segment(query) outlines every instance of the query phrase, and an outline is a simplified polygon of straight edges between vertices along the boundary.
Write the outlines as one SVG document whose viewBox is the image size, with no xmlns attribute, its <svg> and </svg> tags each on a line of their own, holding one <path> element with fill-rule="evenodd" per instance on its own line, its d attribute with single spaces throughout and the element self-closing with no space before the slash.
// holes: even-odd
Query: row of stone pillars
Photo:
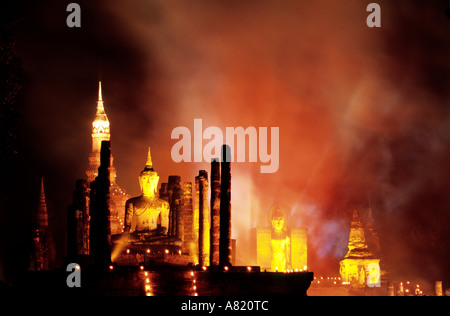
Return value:
<svg viewBox="0 0 450 316">
<path fill-rule="evenodd" d="M 231 265 L 231 190 L 230 147 L 226 145 L 222 145 L 221 162 L 217 159 L 213 159 L 211 165 L 211 193 L 210 202 L 211 216 L 208 215 L 209 211 L 207 199 L 208 185 L 208 176 L 207 171 L 201 170 L 196 178 L 196 188 L 198 184 L 199 225 L 199 265 L 224 266 Z M 211 218 L 211 223 L 208 222 Z"/>
</svg>

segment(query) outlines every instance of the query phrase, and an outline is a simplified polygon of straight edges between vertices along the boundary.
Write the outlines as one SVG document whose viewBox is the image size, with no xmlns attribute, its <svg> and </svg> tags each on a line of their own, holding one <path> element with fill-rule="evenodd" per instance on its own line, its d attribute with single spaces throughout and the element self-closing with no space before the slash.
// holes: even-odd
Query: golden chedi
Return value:
<svg viewBox="0 0 450 316">
<path fill-rule="evenodd" d="M 344 258 L 340 263 L 340 274 L 343 281 L 351 284 L 352 286 L 357 287 L 372 286 L 372 284 L 378 284 L 380 278 L 379 271 L 380 271 L 379 264 L 380 260 L 368 246 L 366 241 L 365 230 L 357 212 L 356 208 L 353 212 L 353 216 L 349 236 L 348 251 Z M 368 278 L 372 273 L 370 267 L 377 267 L 375 280 L 369 280 Z"/>
</svg>

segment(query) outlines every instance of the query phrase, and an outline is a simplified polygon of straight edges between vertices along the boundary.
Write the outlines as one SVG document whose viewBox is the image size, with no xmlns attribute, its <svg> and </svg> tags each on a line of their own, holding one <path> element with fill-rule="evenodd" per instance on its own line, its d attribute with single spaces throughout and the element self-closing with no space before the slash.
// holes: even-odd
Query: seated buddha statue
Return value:
<svg viewBox="0 0 450 316">
<path fill-rule="evenodd" d="M 157 197 L 156 192 L 159 180 L 158 174 L 154 171 L 151 158 L 150 147 L 148 153 L 146 166 L 139 176 L 139 183 L 142 194 L 140 196 L 131 198 L 126 201 L 125 210 L 124 233 L 129 234 L 132 236 L 138 236 L 142 239 L 145 236 L 167 236 L 167 234 L 169 223 L 169 203 Z"/>
</svg>

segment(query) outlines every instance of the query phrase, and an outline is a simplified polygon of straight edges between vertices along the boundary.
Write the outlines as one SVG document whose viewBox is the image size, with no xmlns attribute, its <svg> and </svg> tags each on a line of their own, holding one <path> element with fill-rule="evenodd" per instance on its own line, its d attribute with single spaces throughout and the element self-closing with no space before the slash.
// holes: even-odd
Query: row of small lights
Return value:
<svg viewBox="0 0 450 316">
<path fill-rule="evenodd" d="M 148 271 L 144 271 L 144 266 L 140 264 L 139 268 L 143 273 L 145 295 L 148 296 L 153 296 L 149 273 Z M 192 286 L 193 294 L 194 296 L 198 296 L 197 289 L 197 282 L 196 275 L 194 271 L 190 271 L 189 274 L 192 279 Z M 110 264 L 109 269 L 110 271 L 114 270 L 114 266 Z M 223 271 L 228 271 L 229 267 L 225 266 Z M 205 271 L 207 270 L 206 265 L 201 268 Z M 76 266 L 76 269 L 79 269 L 79 266 Z M 249 270 L 251 272 L 251 267 L 247 267 L 250 268 Z"/>
<path fill-rule="evenodd" d="M 148 296 L 152 296 L 152 287 L 151 287 L 149 275 L 148 271 L 144 271 L 145 282 L 144 285 L 145 295 Z M 144 267 L 142 266 L 140 266 L 140 268 L 142 271 Z"/>
<path fill-rule="evenodd" d="M 153 295 L 152 290 L 152 286 L 151 288 L 149 273 L 148 271 L 144 271 L 144 285 L 145 295 L 147 296 L 151 296 Z M 195 275 L 194 271 L 191 271 L 190 270 L 189 275 L 192 279 L 191 278 L 192 283 L 192 287 L 191 288 L 193 292 L 193 296 L 198 296 L 197 288 L 197 284 L 196 273 Z M 142 266 L 140 266 L 140 270 L 142 270 L 145 268 Z"/>
<path fill-rule="evenodd" d="M 125 226 L 123 224 L 122 220 L 118 215 L 117 218 L 119 221 L 119 222 L 122 227 L 121 233 L 122 232 L 123 234 Z"/>
<path fill-rule="evenodd" d="M 339 283 L 337 282 L 341 280 L 341 278 L 339 277 L 329 277 L 323 278 L 325 277 L 320 277 L 320 281 L 318 277 L 314 277 L 314 280 L 317 280 L 317 284 L 320 284 L 321 280 L 333 281 L 333 284 L 336 285 Z M 414 290 L 414 294 L 417 295 L 422 295 L 423 293 L 422 289 L 421 291 L 420 289 L 420 285 L 418 284 L 416 284 L 416 286 Z M 339 282 L 343 285 L 349 285 L 352 283 L 350 282 L 342 281 L 344 282 Z M 406 289 L 405 288 L 404 293 L 410 294 L 410 289 Z M 410 281 L 408 281 L 407 280 L 406 285 L 410 285 Z M 400 286 L 404 286 L 403 282 L 400 282 Z"/>
<path fill-rule="evenodd" d="M 195 275 L 194 271 L 190 271 L 189 274 L 189 275 L 192 279 L 192 288 L 193 294 L 194 296 L 198 296 L 197 289 L 197 284 L 196 273 Z M 207 267 L 203 267 L 201 268 L 205 268 Z"/>
<path fill-rule="evenodd" d="M 303 266 L 303 269 L 288 269 L 284 271 L 284 273 L 288 273 L 303 272 L 307 272 L 307 266 Z M 278 266 L 277 268 L 276 266 L 275 272 L 279 272 Z"/>
<path fill-rule="evenodd" d="M 170 251 L 167 249 L 165 249 L 164 252 L 165 254 L 169 254 Z M 128 247 L 126 250 L 127 255 L 128 253 L 129 255 L 131 251 Z M 151 252 L 150 248 L 149 250 L 148 248 L 146 251 L 147 254 L 150 254 Z M 178 250 L 178 255 L 181 255 L 182 254 L 181 250 Z"/>
<path fill-rule="evenodd" d="M 323 278 L 325 277 L 320 277 L 320 280 L 318 277 L 314 277 L 314 280 L 317 280 L 317 284 L 320 284 L 321 280 L 333 281 L 333 284 L 336 285 L 339 283 L 337 282 L 341 280 L 341 278 L 339 277 L 329 277 Z M 345 281 L 341 282 L 338 282 L 343 285 L 347 285 L 351 283 L 350 282 L 346 282 Z"/>
<path fill-rule="evenodd" d="M 141 271 L 143 271 L 143 272 L 144 285 L 145 295 L 148 296 L 153 296 L 152 289 L 150 282 L 150 278 L 149 273 L 148 271 L 144 271 L 144 266 L 140 265 L 142 266 L 139 267 Z M 111 271 L 114 270 L 114 266 L 110 264 L 109 268 Z"/>
</svg>

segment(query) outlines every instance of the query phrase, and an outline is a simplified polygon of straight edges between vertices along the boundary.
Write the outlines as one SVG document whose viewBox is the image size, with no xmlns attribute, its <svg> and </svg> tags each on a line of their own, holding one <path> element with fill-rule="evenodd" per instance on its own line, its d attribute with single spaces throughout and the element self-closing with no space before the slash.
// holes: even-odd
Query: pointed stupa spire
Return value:
<svg viewBox="0 0 450 316">
<path fill-rule="evenodd" d="M 41 200 L 43 197 L 44 203 L 45 201 L 45 197 L 44 186 L 43 177 L 41 177 L 40 193 Z"/>
<path fill-rule="evenodd" d="M 109 121 L 106 114 L 103 103 L 101 85 L 101 81 L 99 81 L 99 85 L 98 96 L 96 116 L 95 119 L 92 124 L 93 126 L 93 134 L 102 134 L 103 136 L 110 133 L 109 125 Z M 102 140 L 108 140 L 109 142 L 109 135 L 104 136 L 106 137 L 102 137 L 102 139 L 96 144 L 95 151 L 100 151 L 101 141 Z"/>
<path fill-rule="evenodd" d="M 101 82 L 102 81 L 99 81 L 99 86 L 98 97 L 98 101 L 103 101 L 102 98 Z"/>
<path fill-rule="evenodd" d="M 97 108 L 99 110 L 100 110 L 104 111 L 103 100 L 102 101 L 102 96 L 101 81 L 99 81 L 98 95 Z"/>
<path fill-rule="evenodd" d="M 353 210 L 353 215 L 351 225 L 352 228 L 362 228 L 362 224 L 360 219 L 358 210 L 356 209 Z"/>
<path fill-rule="evenodd" d="M 365 238 L 365 234 L 363 226 L 360 219 L 358 210 L 354 208 L 353 215 L 349 236 L 349 240 L 348 249 L 349 249 L 345 257 L 346 258 L 357 255 L 367 255 L 371 254 L 367 251 L 367 246 Z"/>
<path fill-rule="evenodd" d="M 39 203 L 37 215 L 37 225 L 42 228 L 44 228 L 48 226 L 48 217 L 46 200 L 45 196 L 44 185 L 43 177 L 41 177 L 41 178 L 40 198 Z"/>
</svg>

